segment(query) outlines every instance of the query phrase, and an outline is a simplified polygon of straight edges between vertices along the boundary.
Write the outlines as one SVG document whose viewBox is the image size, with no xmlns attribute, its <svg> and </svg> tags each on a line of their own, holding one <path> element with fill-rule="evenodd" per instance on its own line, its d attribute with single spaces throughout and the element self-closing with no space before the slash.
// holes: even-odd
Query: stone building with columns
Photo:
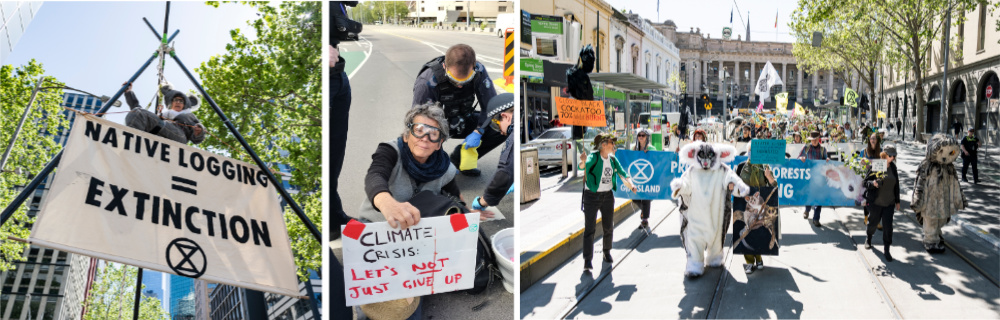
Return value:
<svg viewBox="0 0 1000 320">
<path fill-rule="evenodd" d="M 681 77 L 687 85 L 685 92 L 690 96 L 698 96 L 706 93 L 720 106 L 719 102 L 725 98 L 720 84 L 725 84 L 725 94 L 734 98 L 740 108 L 756 105 L 758 100 L 753 93 L 754 85 L 766 63 L 770 61 L 781 77 L 783 85 L 772 87 L 771 94 L 789 92 L 789 101 L 795 101 L 807 107 L 835 102 L 842 95 L 845 83 L 843 75 L 828 70 L 812 73 L 805 72 L 799 68 L 792 51 L 793 43 L 743 41 L 738 34 L 735 39 L 712 38 L 710 33 L 702 33 L 700 28 L 692 28 L 688 32 L 679 31 L 672 20 L 653 25 L 679 48 Z M 725 80 L 720 80 L 720 70 L 724 71 L 726 76 Z M 856 84 L 851 88 L 857 88 Z"/>
<path fill-rule="evenodd" d="M 949 67 L 947 73 L 947 86 L 943 85 L 944 65 L 943 37 L 938 36 L 931 48 L 929 67 L 923 78 L 923 91 L 926 107 L 918 110 L 915 105 L 915 77 L 910 71 L 894 67 L 885 69 L 885 94 L 881 99 L 880 110 L 884 111 L 890 121 L 903 123 L 906 138 L 912 138 L 917 120 L 917 113 L 922 113 L 925 119 L 923 127 L 916 127 L 917 133 L 926 137 L 933 133 L 946 132 L 954 133 L 951 126 L 957 121 L 962 124 L 961 136 L 971 127 L 975 129 L 985 145 L 1000 147 L 1000 123 L 998 119 L 1000 88 L 998 77 L 1000 73 L 1000 33 L 996 29 L 996 18 L 989 15 L 989 5 L 982 4 L 965 13 L 965 23 L 959 26 L 952 26 L 950 32 Z"/>
</svg>

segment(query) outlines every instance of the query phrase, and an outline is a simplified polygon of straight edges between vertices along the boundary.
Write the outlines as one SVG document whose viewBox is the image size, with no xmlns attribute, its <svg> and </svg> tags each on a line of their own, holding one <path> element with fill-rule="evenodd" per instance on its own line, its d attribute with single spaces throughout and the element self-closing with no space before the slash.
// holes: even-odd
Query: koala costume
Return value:
<svg viewBox="0 0 1000 320">
<path fill-rule="evenodd" d="M 163 118 L 148 110 L 141 108 L 134 92 L 130 90 L 125 92 L 126 101 L 131 109 L 126 118 L 126 124 L 130 127 L 150 133 L 185 144 L 189 141 L 199 145 L 205 138 L 206 131 L 204 127 L 192 112 L 198 109 L 199 98 L 192 96 L 187 96 L 183 92 L 176 90 L 169 83 L 160 88 L 168 107 L 162 111 Z M 184 109 L 178 112 L 168 108 L 171 102 L 176 95 L 184 96 L 185 104 Z M 198 134 L 194 133 L 194 127 L 200 127 L 202 131 Z"/>
<path fill-rule="evenodd" d="M 686 251 L 688 260 L 685 275 L 689 277 L 697 277 L 702 275 L 706 264 L 710 267 L 718 267 L 722 265 L 724 256 L 723 245 L 731 219 L 731 201 L 726 201 L 729 196 L 728 185 L 734 183 L 733 195 L 741 197 L 746 196 L 750 189 L 735 172 L 724 163 L 735 160 L 736 150 L 733 146 L 700 142 L 686 144 L 680 151 L 680 163 L 689 167 L 680 178 L 674 179 L 670 185 L 675 199 L 679 198 L 681 202 L 680 209 L 682 219 L 681 236 L 682 244 Z"/>
<path fill-rule="evenodd" d="M 959 155 L 959 142 L 950 135 L 942 134 L 937 134 L 932 137 L 927 146 L 926 158 L 919 163 L 912 196 L 911 207 L 916 214 L 918 222 L 922 224 L 924 237 L 923 244 L 928 253 L 941 253 L 945 251 L 941 234 L 941 228 L 950 221 L 950 217 L 959 211 L 967 207 L 967 201 L 961 189 L 955 167 L 953 163 Z"/>
</svg>

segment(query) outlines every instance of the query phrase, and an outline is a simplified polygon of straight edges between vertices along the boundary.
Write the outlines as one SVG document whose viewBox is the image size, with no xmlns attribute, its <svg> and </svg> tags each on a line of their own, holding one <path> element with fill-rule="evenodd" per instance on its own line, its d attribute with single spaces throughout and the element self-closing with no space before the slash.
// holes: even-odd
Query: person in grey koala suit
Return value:
<svg viewBox="0 0 1000 320">
<path fill-rule="evenodd" d="M 945 134 L 937 134 L 932 137 L 927 146 L 926 158 L 919 163 L 912 196 L 911 207 L 916 214 L 918 222 L 922 225 L 924 237 L 922 241 L 925 248 L 929 253 L 941 253 L 945 250 L 941 235 L 943 226 L 950 221 L 950 217 L 959 211 L 967 207 L 968 203 L 961 189 L 957 175 L 956 169 L 953 163 L 959 155 L 959 142 L 952 136 Z"/>
<path fill-rule="evenodd" d="M 162 110 L 159 115 L 140 107 L 139 102 L 129 83 L 125 93 L 126 100 L 131 110 L 126 117 L 126 125 L 133 128 L 185 144 L 190 141 L 197 145 L 204 140 L 206 131 L 204 127 L 193 113 L 198 107 L 199 99 L 193 95 L 189 96 L 180 91 L 176 90 L 168 83 L 160 89 L 171 108 Z M 163 106 L 157 106 L 158 111 Z"/>
</svg>

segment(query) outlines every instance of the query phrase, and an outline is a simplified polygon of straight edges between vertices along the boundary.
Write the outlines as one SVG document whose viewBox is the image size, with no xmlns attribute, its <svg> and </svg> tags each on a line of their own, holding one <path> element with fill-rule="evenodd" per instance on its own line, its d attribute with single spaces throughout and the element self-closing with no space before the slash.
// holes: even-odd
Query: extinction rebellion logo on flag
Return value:
<svg viewBox="0 0 1000 320">
<path fill-rule="evenodd" d="M 75 122 L 62 155 L 59 168 L 32 231 L 32 241 L 43 246 L 184 276 L 298 297 L 296 271 L 279 199 L 265 172 L 250 164 L 208 152 L 85 114 Z"/>
</svg>

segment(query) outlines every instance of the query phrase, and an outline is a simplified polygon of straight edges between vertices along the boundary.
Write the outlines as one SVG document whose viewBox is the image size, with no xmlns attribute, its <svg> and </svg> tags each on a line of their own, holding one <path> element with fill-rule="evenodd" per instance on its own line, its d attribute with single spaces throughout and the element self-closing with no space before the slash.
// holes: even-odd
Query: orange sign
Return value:
<svg viewBox="0 0 1000 320">
<path fill-rule="evenodd" d="M 594 127 L 605 127 L 608 125 L 603 101 L 598 101 L 578 100 L 569 98 L 555 97 L 557 110 L 561 123 L 571 125 Z"/>
</svg>

